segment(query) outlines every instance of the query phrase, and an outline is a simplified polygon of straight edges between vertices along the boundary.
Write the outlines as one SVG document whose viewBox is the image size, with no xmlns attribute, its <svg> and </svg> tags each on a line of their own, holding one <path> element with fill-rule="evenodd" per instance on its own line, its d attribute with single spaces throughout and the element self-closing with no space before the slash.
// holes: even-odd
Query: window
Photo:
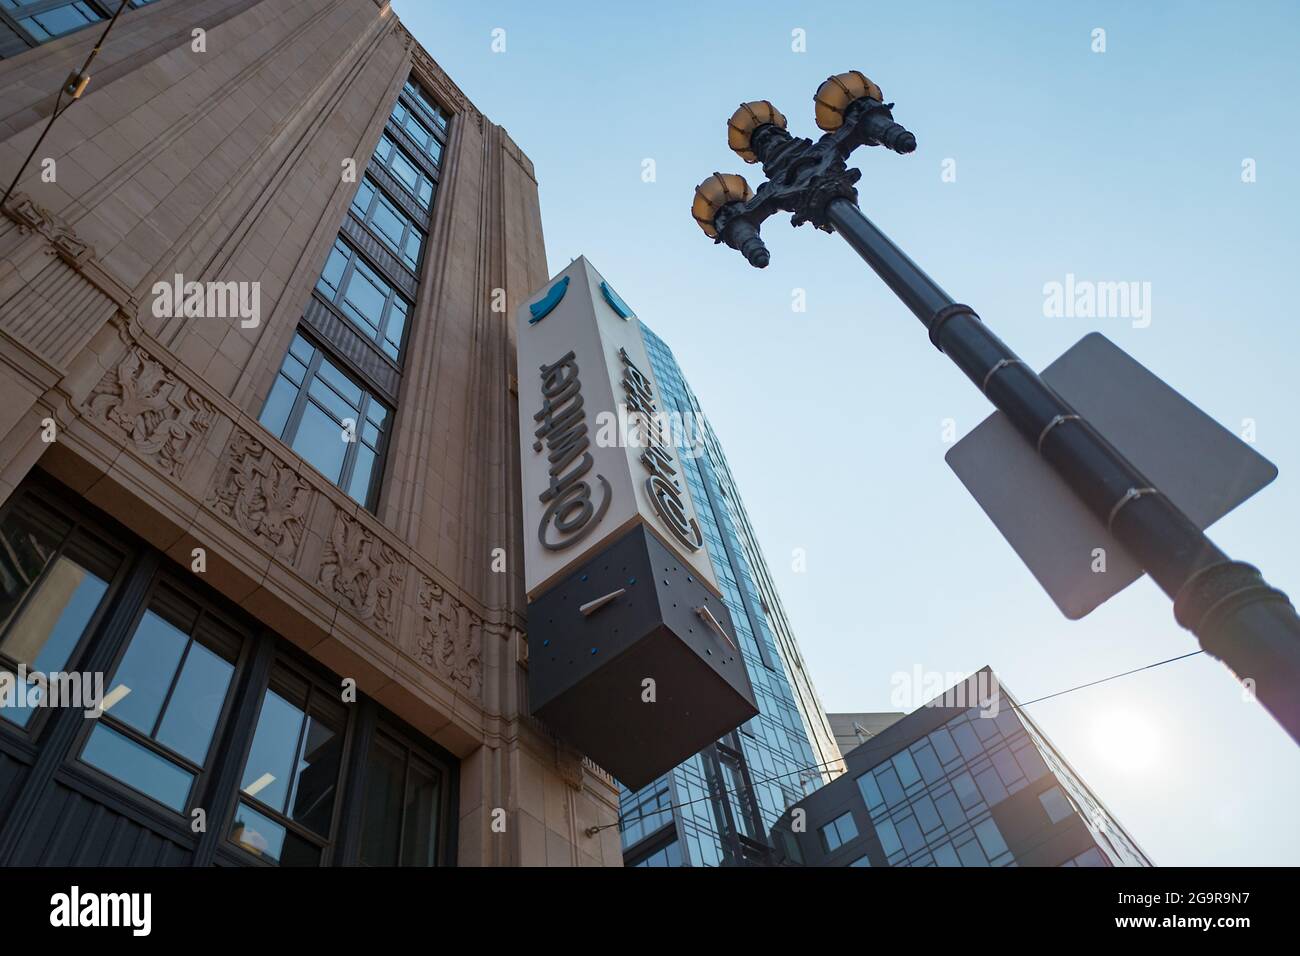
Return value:
<svg viewBox="0 0 1300 956">
<path fill-rule="evenodd" d="M 382 166 L 406 189 L 422 208 L 427 209 L 431 208 L 435 187 L 433 180 L 422 171 L 395 142 L 386 131 L 381 136 L 375 155 L 376 161 Z"/>
<path fill-rule="evenodd" d="M 420 256 L 423 245 L 423 235 L 411 220 L 384 194 L 367 175 L 362 180 L 351 205 L 352 213 L 413 271 L 418 271 Z"/>
<path fill-rule="evenodd" d="M 399 359 L 410 305 L 379 273 L 364 261 L 352 247 L 342 240 L 337 239 L 316 287 L 317 291 L 341 310 L 363 334 L 377 343 L 385 354 L 395 362 Z"/>
<path fill-rule="evenodd" d="M 439 849 L 437 838 L 442 811 L 443 771 L 431 762 L 382 732 L 377 732 L 367 762 L 367 789 L 361 845 L 361 862 L 371 865 L 419 867 L 437 866 Z"/>
<path fill-rule="evenodd" d="M 286 866 L 318 866 L 333 835 L 334 809 L 341 770 L 346 711 L 336 697 L 283 667 L 276 667 L 266 690 L 240 784 L 241 796 L 230 831 L 230 841 L 266 862 Z"/>
<path fill-rule="evenodd" d="M 993 859 L 1004 853 L 1008 852 L 1008 848 L 996 824 L 992 818 L 988 818 L 975 825 L 974 832 L 981 846 L 988 858 Z"/>
<path fill-rule="evenodd" d="M 34 2 L 19 3 L 15 0 L 4 0 L 3 6 L 13 9 L 15 13 L 22 14 L 25 9 L 40 10 L 27 16 L 19 16 L 17 22 L 38 42 L 44 42 L 104 19 L 104 15 L 82 0 L 51 6 Z"/>
<path fill-rule="evenodd" d="M 631 865 L 635 867 L 679 867 L 682 863 L 679 843 L 675 840 Z"/>
<path fill-rule="evenodd" d="M 858 836 L 858 832 L 851 813 L 847 812 L 819 829 L 824 849 L 828 852 L 833 852 Z"/>
<path fill-rule="evenodd" d="M 920 781 L 920 774 L 910 753 L 903 751 L 894 756 L 891 761 L 897 772 L 900 781 L 905 789 Z"/>
<path fill-rule="evenodd" d="M 35 676 L 63 672 L 103 602 L 108 586 L 121 565 L 122 556 L 38 499 L 27 495 L 16 496 L 0 527 L 0 674 L 0 718 L 26 728 L 45 692 Z M 28 687 L 19 689 L 18 676 L 26 669 Z"/>
<path fill-rule="evenodd" d="M 890 856 L 902 850 L 902 843 L 892 822 L 886 818 L 875 823 L 876 832 L 886 856 Z"/>
<path fill-rule="evenodd" d="M 260 417 L 260 422 L 361 505 L 372 509 L 376 501 L 384 451 L 389 410 L 379 400 L 325 357 L 324 353 L 299 333 L 294 339 Z"/>
<path fill-rule="evenodd" d="M 82 750 L 81 760 L 177 812 L 186 810 L 195 777 L 202 771 L 226 703 L 242 638 L 196 604 L 163 584 L 154 592 L 113 674 L 102 704 L 103 712 Z"/>
<path fill-rule="evenodd" d="M 850 867 L 871 867 L 872 865 L 869 859 L 865 854 L 855 860 L 850 865 Z"/>
<path fill-rule="evenodd" d="M 1052 823 L 1057 823 L 1071 816 L 1074 811 L 1071 803 L 1059 786 L 1055 786 L 1039 794 L 1039 800 Z"/>
<path fill-rule="evenodd" d="M 441 140 L 399 99 L 392 112 L 392 121 L 405 132 L 436 166 L 440 163 L 442 148 Z"/>
<path fill-rule="evenodd" d="M 863 774 L 856 779 L 861 794 L 868 808 L 875 809 L 883 805 L 884 798 L 871 772 Z"/>
<path fill-rule="evenodd" d="M 404 90 L 419 106 L 440 130 L 446 130 L 447 124 L 446 114 L 436 105 L 420 85 L 412 80 L 408 80 L 404 86 Z"/>
</svg>

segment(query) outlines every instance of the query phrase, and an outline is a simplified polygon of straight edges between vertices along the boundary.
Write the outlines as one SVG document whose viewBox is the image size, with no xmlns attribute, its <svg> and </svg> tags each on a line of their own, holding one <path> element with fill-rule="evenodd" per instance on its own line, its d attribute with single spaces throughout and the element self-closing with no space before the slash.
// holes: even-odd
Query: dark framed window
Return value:
<svg viewBox="0 0 1300 956">
<path fill-rule="evenodd" d="M 343 239 L 339 238 L 335 243 L 316 288 L 328 300 L 337 306 L 366 336 L 375 341 L 386 355 L 396 362 L 400 357 L 404 334 L 411 306 L 378 271 L 373 268 Z"/>
<path fill-rule="evenodd" d="M 164 580 L 157 583 L 108 681 L 101 715 L 87 735 L 79 760 L 180 814 L 189 807 L 196 782 L 207 766 L 214 739 L 228 708 L 235 670 L 247 638 L 206 606 Z"/>
<path fill-rule="evenodd" d="M 112 16 L 118 5 L 117 0 L 0 0 L 0 17 L 19 27 L 35 46 L 107 19 Z M 155 0 L 128 0 L 128 8 L 139 8 Z"/>
<path fill-rule="evenodd" d="M 820 828 L 819 833 L 821 837 L 823 848 L 826 852 L 833 852 L 858 836 L 858 831 L 851 812 L 846 812 Z"/>
<path fill-rule="evenodd" d="M 436 184 L 396 143 L 386 131 L 381 136 L 375 155 L 375 160 L 393 176 L 410 194 L 419 205 L 426 210 L 431 208 Z"/>
<path fill-rule="evenodd" d="M 435 166 L 440 164 L 443 146 L 440 137 L 433 132 L 429 125 L 400 99 L 392 112 L 392 121 L 407 134 L 407 135 Z"/>
<path fill-rule="evenodd" d="M 351 212 L 366 225 L 370 232 L 382 241 L 413 272 L 417 273 L 425 236 L 411 219 L 383 193 L 369 176 L 363 176 L 351 205 Z"/>
<path fill-rule="evenodd" d="M 367 783 L 361 839 L 360 861 L 367 865 L 414 867 L 430 867 L 439 865 L 441 849 L 439 839 L 449 800 L 446 768 L 430 756 L 409 745 L 401 738 L 381 728 L 376 731 L 367 758 Z"/>
<path fill-rule="evenodd" d="M 320 348 L 298 332 L 294 338 L 260 416 L 261 423 L 351 497 L 370 510 L 375 506 L 386 447 L 390 411 L 381 401 L 328 358 Z"/>
<path fill-rule="evenodd" d="M 447 128 L 448 121 L 446 113 L 436 105 L 420 84 L 413 80 L 408 79 L 404 86 L 404 92 L 413 99 L 427 117 L 431 120 L 438 129 L 445 132 Z"/>
<path fill-rule="evenodd" d="M 329 690 L 281 662 L 274 669 L 262 700 L 255 731 L 241 777 L 239 799 L 229 832 L 230 842 L 264 862 L 284 866 L 320 866 L 334 838 L 337 799 L 349 716 L 336 690 Z"/>
<path fill-rule="evenodd" d="M 34 494 L 14 494 L 0 521 L 0 671 L 7 673 L 11 688 L 0 700 L 0 719 L 26 729 L 38 712 L 35 674 L 48 675 L 66 670 L 102 613 L 110 588 L 124 565 L 125 556 L 75 520 L 60 512 L 55 504 Z M 18 679 L 25 669 L 28 675 L 26 693 L 18 697 Z"/>
</svg>

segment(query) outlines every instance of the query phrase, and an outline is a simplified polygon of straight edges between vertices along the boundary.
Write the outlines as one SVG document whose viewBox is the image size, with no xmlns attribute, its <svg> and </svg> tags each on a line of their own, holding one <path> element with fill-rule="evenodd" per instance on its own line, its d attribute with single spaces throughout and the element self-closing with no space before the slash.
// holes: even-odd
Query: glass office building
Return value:
<svg viewBox="0 0 1300 956">
<path fill-rule="evenodd" d="M 668 346 L 643 324 L 644 337 L 659 388 L 661 411 L 679 414 L 697 429 L 697 453 L 682 454 L 683 469 L 725 600 L 730 610 L 761 714 L 646 787 L 621 795 L 622 837 L 626 866 L 709 866 L 760 864 L 769 859 L 768 833 L 789 806 L 837 774 L 841 755 L 816 695 L 720 445 Z"/>
<path fill-rule="evenodd" d="M 878 867 L 1097 866 L 1152 866 L 1138 845 L 986 667 L 958 688 L 912 713 L 845 755 L 847 773 L 791 809 L 773 831 L 777 862 L 787 865 Z"/>
</svg>

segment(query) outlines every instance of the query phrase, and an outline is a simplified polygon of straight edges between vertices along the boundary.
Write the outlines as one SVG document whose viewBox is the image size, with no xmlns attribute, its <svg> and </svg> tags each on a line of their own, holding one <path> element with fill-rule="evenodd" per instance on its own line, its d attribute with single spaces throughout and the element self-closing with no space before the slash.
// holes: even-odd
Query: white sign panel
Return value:
<svg viewBox="0 0 1300 956">
<path fill-rule="evenodd" d="M 584 257 L 580 257 L 518 309 L 518 388 L 525 536 L 526 587 L 530 600 L 569 569 L 641 522 L 715 593 L 720 593 L 683 471 L 682 454 L 696 454 L 680 440 L 686 432 L 664 406 L 637 319 Z"/>
</svg>

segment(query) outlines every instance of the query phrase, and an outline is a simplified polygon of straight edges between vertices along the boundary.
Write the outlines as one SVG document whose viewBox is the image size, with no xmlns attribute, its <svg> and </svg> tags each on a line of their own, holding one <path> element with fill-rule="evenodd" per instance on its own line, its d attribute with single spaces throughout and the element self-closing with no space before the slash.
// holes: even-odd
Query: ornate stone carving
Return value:
<svg viewBox="0 0 1300 956">
<path fill-rule="evenodd" d="M 45 238 L 51 246 L 45 252 L 57 256 L 121 306 L 133 313 L 136 305 L 129 291 L 99 266 L 95 249 L 79 237 L 71 226 L 44 207 L 34 202 L 28 194 L 19 192 L 14 194 L 2 212 L 17 224 L 21 235 L 35 233 Z"/>
<path fill-rule="evenodd" d="M 337 511 L 326 545 L 318 577 L 318 585 L 342 597 L 353 614 L 388 637 L 393 636 L 396 626 L 396 608 L 401 592 L 406 562 L 395 549 L 374 535 L 359 522 L 341 511 Z"/>
<path fill-rule="evenodd" d="M 473 698 L 479 697 L 481 686 L 483 620 L 449 593 L 441 586 L 422 574 L 418 602 L 422 619 L 417 648 L 417 658 L 443 677 L 459 685 Z"/>
<path fill-rule="evenodd" d="M 135 451 L 151 461 L 166 474 L 179 481 L 187 464 L 217 415 L 215 407 L 168 370 L 138 345 L 131 344 L 117 366 L 106 373 L 90 394 L 85 407 L 91 416 L 123 432 L 133 444 Z"/>
<path fill-rule="evenodd" d="M 268 540 L 277 554 L 291 561 L 296 555 L 305 530 L 307 513 L 313 492 L 310 485 L 262 443 L 240 428 L 236 428 L 223 451 L 206 504 L 250 534 Z"/>
</svg>

